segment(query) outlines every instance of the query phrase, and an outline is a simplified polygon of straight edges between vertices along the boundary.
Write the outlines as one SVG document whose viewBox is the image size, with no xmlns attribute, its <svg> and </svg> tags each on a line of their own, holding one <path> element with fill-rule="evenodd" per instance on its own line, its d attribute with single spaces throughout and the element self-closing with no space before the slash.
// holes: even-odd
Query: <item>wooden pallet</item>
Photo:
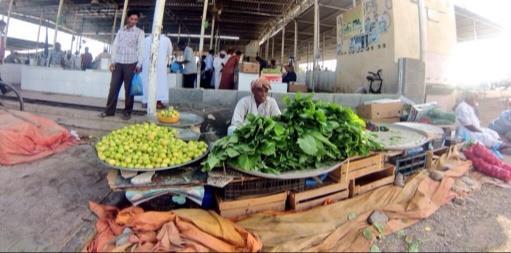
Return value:
<svg viewBox="0 0 511 253">
<path fill-rule="evenodd" d="M 384 166 L 384 153 L 375 153 L 368 156 L 362 157 L 356 157 L 348 159 L 348 161 L 342 164 L 340 167 L 329 174 L 329 177 L 337 182 L 344 184 L 348 184 L 350 180 L 370 174 L 377 171 L 381 171 Z"/>
<path fill-rule="evenodd" d="M 345 199 L 349 197 L 348 185 L 336 182 L 330 184 L 313 189 L 301 192 L 290 192 L 288 200 L 288 205 L 291 210 L 295 210 L 299 211 L 309 209 L 323 204 L 326 202 L 333 202 Z"/>
<path fill-rule="evenodd" d="M 396 170 L 394 165 L 386 164 L 385 169 L 357 178 L 351 180 L 349 185 L 350 193 L 350 197 L 352 197 L 371 191 L 375 189 L 386 185 L 393 184 L 395 178 L 395 174 Z"/>
<path fill-rule="evenodd" d="M 247 197 L 240 199 L 231 201 L 227 201 L 223 200 L 220 196 L 216 195 L 216 199 L 217 201 L 219 214 L 223 217 L 228 218 L 234 218 L 241 217 L 260 212 L 265 211 L 285 211 L 286 207 L 286 203 L 288 192 L 282 192 L 282 193 L 270 195 L 262 196 L 257 196 Z"/>
</svg>

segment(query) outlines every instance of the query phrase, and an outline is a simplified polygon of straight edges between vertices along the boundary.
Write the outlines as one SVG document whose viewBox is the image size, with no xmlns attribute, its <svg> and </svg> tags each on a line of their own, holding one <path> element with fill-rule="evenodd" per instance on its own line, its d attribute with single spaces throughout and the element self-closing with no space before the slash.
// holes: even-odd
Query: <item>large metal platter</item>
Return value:
<svg viewBox="0 0 511 253">
<path fill-rule="evenodd" d="M 187 128 L 195 126 L 199 126 L 204 122 L 204 118 L 201 116 L 193 113 L 187 112 L 180 112 L 180 120 L 176 123 L 166 123 L 157 121 L 157 124 L 165 126 L 167 126 L 179 128 Z"/>
<path fill-rule="evenodd" d="M 292 171 L 279 174 L 271 174 L 259 172 L 251 171 L 246 171 L 235 167 L 231 165 L 230 168 L 231 168 L 242 173 L 258 177 L 272 179 L 286 180 L 295 179 L 299 179 L 315 177 L 324 174 L 328 173 L 336 169 L 340 166 L 345 162 L 334 162 L 330 163 L 327 163 L 323 166 L 317 169 L 312 169 L 300 171 Z"/>
<path fill-rule="evenodd" d="M 177 130 L 177 137 L 185 141 L 197 141 L 200 139 L 201 135 L 201 134 L 195 131 L 190 128 L 173 128 Z"/>
<path fill-rule="evenodd" d="M 423 132 L 427 134 L 429 138 L 433 139 L 437 139 L 442 138 L 444 134 L 444 130 L 442 128 L 435 125 L 413 122 L 398 122 L 400 123 L 395 123 L 395 124 L 415 129 Z"/>
<path fill-rule="evenodd" d="M 379 126 L 383 126 L 387 127 L 390 131 L 370 132 L 376 136 L 376 140 L 382 144 L 385 150 L 401 151 L 416 148 L 422 146 L 427 143 L 430 139 L 426 133 L 420 130 L 400 125 L 394 124 L 378 124 Z"/>
</svg>

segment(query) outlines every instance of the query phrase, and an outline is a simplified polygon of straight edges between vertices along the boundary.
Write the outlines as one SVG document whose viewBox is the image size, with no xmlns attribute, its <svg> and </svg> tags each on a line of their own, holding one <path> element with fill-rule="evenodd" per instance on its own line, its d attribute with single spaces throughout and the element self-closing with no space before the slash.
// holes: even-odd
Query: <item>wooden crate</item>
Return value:
<svg viewBox="0 0 511 253">
<path fill-rule="evenodd" d="M 288 200 L 288 205 L 291 210 L 297 210 L 299 211 L 309 209 L 321 205 L 327 201 L 337 201 L 345 199 L 349 197 L 348 185 L 336 182 L 313 189 L 301 192 L 290 192 Z"/>
<path fill-rule="evenodd" d="M 247 197 L 240 199 L 231 201 L 227 201 L 223 200 L 220 196 L 216 195 L 218 207 L 219 214 L 223 217 L 228 218 L 232 218 L 241 217 L 260 212 L 265 211 L 285 211 L 286 207 L 286 203 L 288 192 L 282 192 L 282 193 L 270 195 L 262 196 L 257 196 Z"/>
<path fill-rule="evenodd" d="M 350 193 L 350 197 L 356 196 L 373 190 L 386 185 L 393 184 L 395 178 L 395 174 L 396 170 L 394 165 L 386 164 L 384 170 L 381 170 L 362 177 L 356 178 L 351 180 L 349 186 Z"/>
<path fill-rule="evenodd" d="M 368 156 L 362 157 L 357 157 L 351 158 L 340 166 L 340 167 L 329 174 L 330 178 L 340 183 L 344 184 L 348 184 L 350 180 L 370 174 L 377 171 L 381 171 L 384 166 L 384 157 L 383 153 L 375 153 Z"/>
</svg>

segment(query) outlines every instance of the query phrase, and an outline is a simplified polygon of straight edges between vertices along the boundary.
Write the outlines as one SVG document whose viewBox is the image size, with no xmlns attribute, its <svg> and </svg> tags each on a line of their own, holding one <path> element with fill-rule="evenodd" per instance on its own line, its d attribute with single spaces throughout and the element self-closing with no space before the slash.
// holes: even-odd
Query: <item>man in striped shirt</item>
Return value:
<svg viewBox="0 0 511 253">
<path fill-rule="evenodd" d="M 129 120 L 133 109 L 134 101 L 134 97 L 130 95 L 131 83 L 135 73 L 140 73 L 143 60 L 143 43 L 145 36 L 145 32 L 136 26 L 140 17 L 140 13 L 136 11 L 129 11 L 127 17 L 127 24 L 119 30 L 115 38 L 112 48 L 112 62 L 110 66 L 110 70 L 112 74 L 107 104 L 105 111 L 98 116 L 103 117 L 114 116 L 116 109 L 119 92 L 122 85 L 124 82 L 125 100 L 125 108 L 122 119 Z"/>
</svg>

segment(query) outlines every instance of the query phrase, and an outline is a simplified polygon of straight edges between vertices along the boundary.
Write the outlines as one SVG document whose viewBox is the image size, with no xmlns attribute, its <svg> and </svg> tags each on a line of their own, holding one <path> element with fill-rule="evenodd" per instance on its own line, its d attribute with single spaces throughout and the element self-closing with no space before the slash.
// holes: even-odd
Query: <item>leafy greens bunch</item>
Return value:
<svg viewBox="0 0 511 253">
<path fill-rule="evenodd" d="M 273 118 L 249 115 L 246 124 L 235 131 L 233 135 L 219 140 L 214 146 L 203 166 L 203 171 L 209 171 L 216 167 L 228 165 L 249 171 L 257 171 L 265 173 L 278 174 L 283 172 L 318 168 L 328 162 L 341 161 L 351 156 L 360 155 L 367 155 L 370 151 L 380 149 L 380 144 L 376 143 L 365 131 L 365 122 L 356 115 L 352 110 L 333 103 L 327 103 L 313 100 L 311 96 L 304 96 L 297 94 L 294 99 L 286 98 L 287 108 L 282 115 Z"/>
</svg>

